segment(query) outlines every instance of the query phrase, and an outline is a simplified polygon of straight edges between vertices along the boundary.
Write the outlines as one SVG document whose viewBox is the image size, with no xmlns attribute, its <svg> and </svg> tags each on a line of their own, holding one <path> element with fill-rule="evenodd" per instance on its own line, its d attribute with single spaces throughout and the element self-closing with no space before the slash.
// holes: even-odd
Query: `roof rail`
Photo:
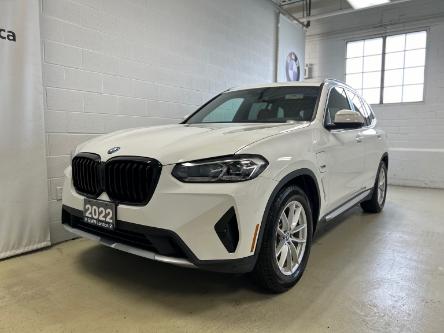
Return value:
<svg viewBox="0 0 444 333">
<path fill-rule="evenodd" d="M 349 88 L 354 91 L 355 91 L 355 88 L 354 88 L 346 83 L 340 80 L 332 78 L 326 78 L 324 81 L 325 84 L 326 82 L 330 81 L 334 82 L 339 83 Z"/>
<path fill-rule="evenodd" d="M 324 82 L 331 81 L 343 84 L 345 84 L 344 82 L 338 79 L 332 78 L 325 78 Z"/>
</svg>

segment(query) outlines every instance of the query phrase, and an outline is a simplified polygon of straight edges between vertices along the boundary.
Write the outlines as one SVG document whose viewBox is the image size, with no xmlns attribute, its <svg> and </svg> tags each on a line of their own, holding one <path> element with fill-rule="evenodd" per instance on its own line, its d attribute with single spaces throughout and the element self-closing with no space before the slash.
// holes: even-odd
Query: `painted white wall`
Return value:
<svg viewBox="0 0 444 333">
<path fill-rule="evenodd" d="M 389 32 L 405 32 L 423 28 L 429 30 L 428 41 L 425 86 L 425 101 L 420 103 L 410 103 L 373 106 L 381 125 L 388 134 L 390 150 L 390 180 L 392 184 L 426 187 L 444 188 L 444 24 L 444 0 L 424 0 L 411 2 L 334 17 L 313 22 L 307 36 L 306 55 L 306 62 L 313 64 L 313 75 L 317 78 L 329 77 L 345 80 L 345 57 L 347 40 L 372 36 Z"/>
<path fill-rule="evenodd" d="M 63 169 L 69 164 L 71 152 L 77 144 L 99 134 L 126 128 L 179 122 L 185 116 L 211 97 L 227 88 L 243 84 L 274 81 L 277 14 L 268 0 L 172 0 L 166 1 L 146 0 L 41 0 L 41 34 L 44 53 L 43 63 L 48 174 L 52 243 L 69 237 L 60 226 L 61 203 L 58 199 L 57 189 L 63 185 Z"/>
</svg>

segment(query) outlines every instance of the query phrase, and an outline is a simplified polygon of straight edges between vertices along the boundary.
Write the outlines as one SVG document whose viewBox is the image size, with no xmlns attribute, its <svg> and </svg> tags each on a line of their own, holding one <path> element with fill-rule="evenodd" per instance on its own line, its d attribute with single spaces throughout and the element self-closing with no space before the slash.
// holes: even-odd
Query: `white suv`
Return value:
<svg viewBox="0 0 444 333">
<path fill-rule="evenodd" d="M 78 235 L 98 241 L 108 246 L 158 261 L 184 266 L 223 272 L 251 272 L 263 286 L 274 292 L 282 292 L 293 286 L 300 278 L 306 266 L 315 229 L 323 221 L 328 221 L 359 203 L 366 212 L 377 213 L 383 208 L 386 196 L 388 157 L 384 133 L 379 129 L 373 112 L 367 103 L 349 86 L 333 79 L 317 83 L 295 83 L 273 84 L 228 90 L 211 100 L 180 124 L 126 130 L 96 138 L 78 147 L 70 167 L 65 172 L 62 221 L 66 229 Z"/>
</svg>

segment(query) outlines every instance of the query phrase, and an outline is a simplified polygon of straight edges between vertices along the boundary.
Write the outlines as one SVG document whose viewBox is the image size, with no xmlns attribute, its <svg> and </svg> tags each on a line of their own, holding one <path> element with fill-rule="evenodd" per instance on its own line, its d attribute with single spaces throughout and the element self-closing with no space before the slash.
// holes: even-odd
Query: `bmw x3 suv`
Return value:
<svg viewBox="0 0 444 333">
<path fill-rule="evenodd" d="M 107 246 L 158 261 L 177 265 L 221 272 L 250 273 L 261 285 L 273 292 L 285 292 L 300 279 L 307 264 L 315 230 L 321 223 L 329 221 L 358 204 L 367 212 L 377 213 L 382 210 L 386 199 L 388 158 L 385 134 L 379 128 L 373 111 L 366 101 L 352 88 L 336 80 L 327 80 L 317 83 L 286 83 L 231 89 L 215 97 L 179 124 L 125 130 L 95 138 L 77 148 L 70 166 L 65 170 L 62 221 L 66 229 L 77 235 L 97 241 Z"/>
</svg>

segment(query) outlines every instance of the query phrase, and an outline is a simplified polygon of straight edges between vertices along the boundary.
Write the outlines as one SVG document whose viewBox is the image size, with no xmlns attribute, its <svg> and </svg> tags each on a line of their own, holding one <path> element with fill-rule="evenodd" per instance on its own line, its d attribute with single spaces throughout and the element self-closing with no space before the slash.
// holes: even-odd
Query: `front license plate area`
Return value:
<svg viewBox="0 0 444 333">
<path fill-rule="evenodd" d="M 84 200 L 83 221 L 86 223 L 99 227 L 110 230 L 114 230 L 115 226 L 116 216 L 116 206 L 114 203 L 98 200 L 86 199 Z"/>
</svg>

